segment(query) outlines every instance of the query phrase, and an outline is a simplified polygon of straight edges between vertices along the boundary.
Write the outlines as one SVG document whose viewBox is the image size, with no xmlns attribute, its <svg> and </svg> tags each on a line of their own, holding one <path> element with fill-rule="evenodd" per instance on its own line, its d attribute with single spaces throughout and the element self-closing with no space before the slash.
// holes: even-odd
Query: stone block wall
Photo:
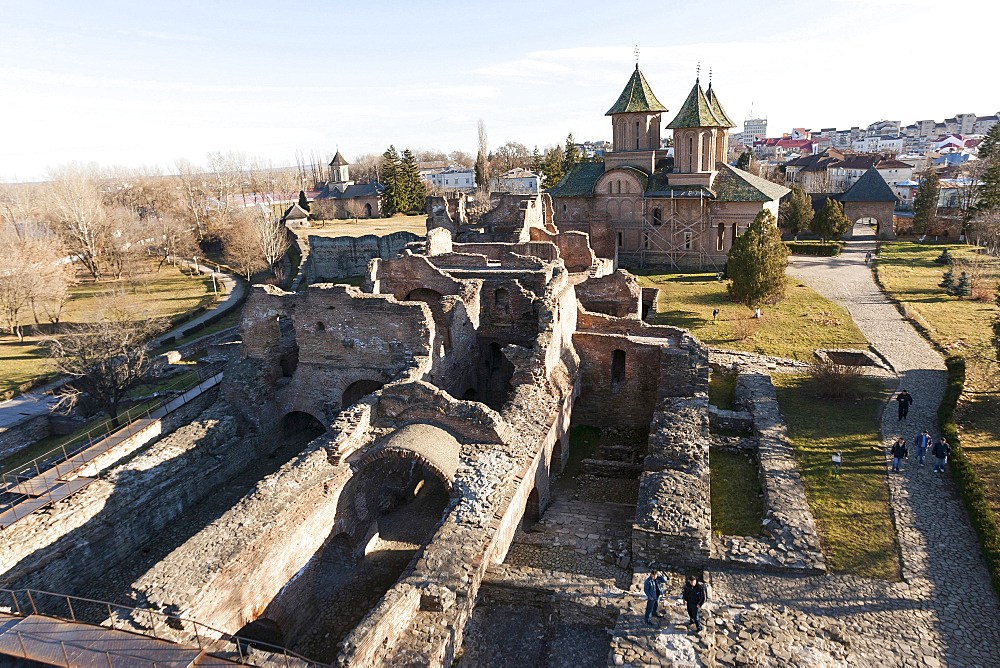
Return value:
<svg viewBox="0 0 1000 668">
<path fill-rule="evenodd" d="M 662 354 L 660 346 L 637 343 L 624 336 L 577 331 L 572 338 L 581 357 L 581 393 L 577 408 L 578 414 L 587 416 L 587 424 L 599 427 L 621 426 L 630 427 L 644 427 L 650 423 L 656 402 Z M 619 381 L 612 377 L 616 350 L 624 353 L 624 372 Z"/>
<path fill-rule="evenodd" d="M 636 278 L 623 269 L 604 277 L 590 279 L 576 285 L 577 298 L 585 309 L 621 318 L 641 318 L 642 308 L 642 291 Z"/>
<path fill-rule="evenodd" d="M 405 231 L 398 231 L 384 236 L 366 235 L 359 237 L 342 236 L 332 238 L 312 235 L 308 237 L 309 252 L 305 269 L 307 284 L 329 282 L 339 278 L 364 275 L 370 261 L 374 258 L 388 259 L 399 255 L 408 244 L 422 239 L 418 235 Z"/>
<path fill-rule="evenodd" d="M 12 455 L 35 442 L 50 435 L 51 431 L 48 412 L 36 416 L 23 419 L 7 427 L 0 429 L 0 459 Z"/>
</svg>

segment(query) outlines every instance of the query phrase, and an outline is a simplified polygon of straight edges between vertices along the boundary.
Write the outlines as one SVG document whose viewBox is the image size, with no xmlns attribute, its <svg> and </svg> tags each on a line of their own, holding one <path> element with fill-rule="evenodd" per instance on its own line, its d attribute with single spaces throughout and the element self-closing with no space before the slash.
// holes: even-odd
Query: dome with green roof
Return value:
<svg viewBox="0 0 1000 668">
<path fill-rule="evenodd" d="M 667 110 L 656 98 L 636 63 L 635 70 L 617 101 L 605 115 L 610 115 L 624 113 L 647 113 L 666 112 Z"/>
<path fill-rule="evenodd" d="M 697 79 L 687 98 L 676 116 L 666 127 L 670 129 L 708 127 L 735 127 L 725 114 L 718 102 L 714 106 L 700 86 L 700 82 Z"/>
</svg>

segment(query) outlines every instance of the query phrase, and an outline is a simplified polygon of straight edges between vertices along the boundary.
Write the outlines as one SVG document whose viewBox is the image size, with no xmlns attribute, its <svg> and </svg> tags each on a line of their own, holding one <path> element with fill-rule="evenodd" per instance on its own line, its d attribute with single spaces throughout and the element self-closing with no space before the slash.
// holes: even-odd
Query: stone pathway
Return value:
<svg viewBox="0 0 1000 668">
<path fill-rule="evenodd" d="M 863 586 L 875 596 L 862 599 L 852 592 L 865 581 L 855 578 L 829 578 L 821 585 L 813 581 L 788 581 L 780 598 L 804 605 L 833 601 L 850 607 L 852 600 L 859 599 L 855 618 L 872 620 L 857 627 L 860 645 L 869 644 L 872 631 L 883 637 L 883 645 L 893 653 L 885 657 L 903 664 L 934 665 L 938 659 L 950 665 L 997 665 L 1000 655 L 1000 602 L 992 588 L 975 534 L 949 475 L 933 474 L 930 463 L 921 469 L 911 457 L 902 473 L 889 475 L 891 502 L 900 541 L 905 584 L 892 585 L 872 582 Z M 809 285 L 823 296 L 844 306 L 875 349 L 894 367 L 900 378 L 899 388 L 908 390 L 916 398 L 907 420 L 898 422 L 895 402 L 889 402 L 882 418 L 882 435 L 887 448 L 900 435 L 910 444 L 918 431 L 927 427 L 937 437 L 936 413 L 946 385 L 946 373 L 942 358 L 903 318 L 877 287 L 863 258 L 875 245 L 872 230 L 859 225 L 843 253 L 835 258 L 794 257 L 788 273 Z M 769 597 L 767 588 L 748 592 L 744 583 L 731 583 L 745 595 Z M 885 634 L 892 635 L 897 628 L 895 645 L 888 641 Z"/>
</svg>

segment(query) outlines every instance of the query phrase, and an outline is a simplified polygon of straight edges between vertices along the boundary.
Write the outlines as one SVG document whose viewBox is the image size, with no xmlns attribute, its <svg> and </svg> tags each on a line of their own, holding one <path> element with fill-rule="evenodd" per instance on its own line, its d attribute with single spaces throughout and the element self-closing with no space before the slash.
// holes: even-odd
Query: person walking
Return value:
<svg viewBox="0 0 1000 668">
<path fill-rule="evenodd" d="M 913 402 L 913 397 L 904 389 L 897 395 L 896 400 L 898 403 L 898 418 L 900 421 L 907 417 L 909 409 Z"/>
<path fill-rule="evenodd" d="M 893 457 L 892 472 L 899 472 L 902 460 L 908 459 L 908 452 L 904 437 L 899 437 L 891 449 L 891 453 Z"/>
<path fill-rule="evenodd" d="M 926 452 L 931 441 L 931 437 L 926 429 L 916 436 L 914 440 L 915 454 L 917 462 L 922 468 L 925 463 L 925 458 Z"/>
<path fill-rule="evenodd" d="M 933 446 L 932 453 L 935 458 L 935 463 L 934 472 L 944 472 L 945 468 L 946 460 L 950 453 L 950 447 L 945 438 L 941 437 Z"/>
<path fill-rule="evenodd" d="M 868 251 L 865 256 L 865 264 L 869 264 L 872 258 L 872 252 Z"/>
<path fill-rule="evenodd" d="M 661 615 L 658 611 L 658 602 L 661 594 L 660 585 L 666 583 L 665 579 L 656 570 L 652 570 L 644 582 L 643 589 L 645 595 L 646 601 L 645 613 L 644 617 L 646 624 L 652 626 L 652 622 L 651 617 L 660 617 Z"/>
<path fill-rule="evenodd" d="M 702 627 L 699 618 L 699 610 L 705 599 L 705 592 L 702 584 L 698 583 L 697 578 L 693 575 L 689 575 L 683 589 L 682 598 L 686 604 L 690 620 L 690 624 L 694 624 L 696 632 L 700 632 Z"/>
</svg>

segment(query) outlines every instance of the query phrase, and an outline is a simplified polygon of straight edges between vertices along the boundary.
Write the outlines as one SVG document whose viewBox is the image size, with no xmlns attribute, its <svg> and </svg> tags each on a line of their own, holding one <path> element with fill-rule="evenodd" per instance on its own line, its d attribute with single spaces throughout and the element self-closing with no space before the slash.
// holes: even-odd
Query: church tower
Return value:
<svg viewBox="0 0 1000 668">
<path fill-rule="evenodd" d="M 707 94 L 700 86 L 700 82 L 697 78 L 694 86 L 676 116 L 666 127 L 673 130 L 674 144 L 674 174 L 670 178 L 671 183 L 679 185 L 700 185 L 710 188 L 716 174 L 716 163 L 725 161 L 728 149 L 728 131 L 735 126 L 724 111 L 710 83 Z"/>
<path fill-rule="evenodd" d="M 656 98 L 636 63 L 635 69 L 617 101 L 605 115 L 612 117 L 613 135 L 613 152 L 604 155 L 607 169 L 626 166 L 634 166 L 651 175 L 658 158 L 665 157 L 666 152 L 660 149 L 660 133 L 661 113 L 668 111 Z"/>
<path fill-rule="evenodd" d="M 330 187 L 343 191 L 348 186 L 353 184 L 349 176 L 349 163 L 346 161 L 338 150 L 333 160 L 329 163 L 330 171 Z"/>
</svg>

